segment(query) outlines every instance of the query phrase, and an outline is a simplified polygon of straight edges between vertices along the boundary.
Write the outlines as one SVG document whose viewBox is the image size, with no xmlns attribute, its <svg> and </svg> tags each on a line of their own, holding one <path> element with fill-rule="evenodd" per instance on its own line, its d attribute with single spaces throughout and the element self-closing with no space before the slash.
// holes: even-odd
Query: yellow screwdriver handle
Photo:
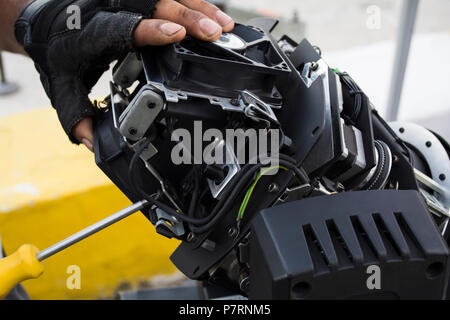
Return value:
<svg viewBox="0 0 450 320">
<path fill-rule="evenodd" d="M 16 252 L 0 260 L 0 299 L 3 299 L 16 285 L 25 280 L 39 277 L 43 273 L 44 269 L 43 264 L 36 258 L 36 254 L 39 252 L 38 248 L 32 245 L 26 244 L 20 247 Z"/>
</svg>

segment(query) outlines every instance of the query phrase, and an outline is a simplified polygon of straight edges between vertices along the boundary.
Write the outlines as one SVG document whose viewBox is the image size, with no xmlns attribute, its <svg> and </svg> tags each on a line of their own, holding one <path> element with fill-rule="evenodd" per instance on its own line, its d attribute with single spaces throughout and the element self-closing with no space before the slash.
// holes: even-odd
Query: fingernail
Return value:
<svg viewBox="0 0 450 320">
<path fill-rule="evenodd" d="M 217 20 L 221 26 L 225 26 L 229 24 L 229 23 L 233 21 L 233 19 L 222 11 L 218 10 L 216 14 Z"/>
<path fill-rule="evenodd" d="M 217 23 L 212 20 L 208 18 L 204 18 L 200 20 L 199 24 L 202 31 L 205 35 L 209 37 L 215 34 L 221 30 L 221 28 Z"/>
<path fill-rule="evenodd" d="M 174 23 L 166 23 L 162 25 L 161 26 L 160 28 L 163 33 L 168 36 L 172 36 L 173 35 L 182 29 L 182 26 Z"/>
<path fill-rule="evenodd" d="M 85 138 L 80 141 L 89 149 L 89 150 L 93 152 L 94 150 L 93 151 L 93 146 L 92 142 Z"/>
</svg>

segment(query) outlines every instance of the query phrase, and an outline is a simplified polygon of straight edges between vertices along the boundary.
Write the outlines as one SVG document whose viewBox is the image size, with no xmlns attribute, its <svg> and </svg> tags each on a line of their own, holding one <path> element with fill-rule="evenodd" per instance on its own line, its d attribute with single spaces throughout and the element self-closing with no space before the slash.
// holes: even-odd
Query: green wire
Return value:
<svg viewBox="0 0 450 320">
<path fill-rule="evenodd" d="M 262 176 L 266 174 L 266 173 L 275 169 L 281 169 L 287 171 L 289 171 L 289 169 L 285 167 L 281 166 L 274 166 L 272 167 L 266 168 L 266 169 L 259 173 L 255 181 L 252 185 L 248 190 L 244 198 L 239 210 L 238 214 L 237 221 L 240 221 L 242 218 L 250 198 L 256 185 Z"/>
</svg>

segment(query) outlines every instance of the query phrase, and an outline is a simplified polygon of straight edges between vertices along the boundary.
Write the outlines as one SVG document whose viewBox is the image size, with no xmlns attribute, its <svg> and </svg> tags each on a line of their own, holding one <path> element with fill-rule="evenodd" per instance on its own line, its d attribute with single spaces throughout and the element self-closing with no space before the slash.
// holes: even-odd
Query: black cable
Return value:
<svg viewBox="0 0 450 320">
<path fill-rule="evenodd" d="M 224 204 L 219 203 L 226 197 L 222 198 L 216 206 L 213 212 L 219 207 L 222 206 L 220 211 L 213 215 L 214 216 L 212 220 L 206 224 L 200 227 L 194 227 L 191 231 L 195 233 L 203 233 L 214 227 L 216 223 L 220 220 L 223 215 L 228 212 L 230 205 L 234 203 L 234 201 L 237 196 L 241 191 L 246 184 L 248 184 L 248 180 L 264 165 L 258 164 L 251 168 L 238 183 L 236 187 L 232 191 L 230 196 L 226 198 L 226 200 Z M 305 181 L 305 183 L 309 182 L 309 178 L 305 173 L 295 166 L 295 164 L 290 161 L 282 159 L 279 159 L 279 164 L 284 166 L 293 171 L 297 176 Z M 294 160 L 291 157 L 290 160 Z"/>
<path fill-rule="evenodd" d="M 251 167 L 254 173 L 254 165 L 250 165 L 249 163 L 255 162 L 256 159 L 252 159 L 246 164 L 230 182 L 227 190 L 217 204 L 210 215 L 208 215 L 209 218 L 207 222 L 212 218 L 216 216 L 216 211 L 224 207 L 224 199 L 229 199 L 233 200 L 234 196 L 233 195 L 237 193 L 236 189 L 240 189 L 238 186 L 242 185 L 248 182 L 249 177 L 252 178 L 246 173 Z M 294 171 L 299 178 L 306 182 L 309 182 L 309 178 L 305 171 L 296 167 L 296 160 L 288 156 L 283 154 L 279 154 L 279 158 L 280 158 L 284 161 L 286 161 L 285 166 L 289 168 Z M 265 166 L 259 163 L 258 168 Z"/>
<path fill-rule="evenodd" d="M 188 216 L 193 217 L 196 209 L 198 197 L 199 195 L 199 185 L 200 185 L 198 176 L 197 171 L 194 166 L 194 173 L 193 171 L 194 177 L 194 188 L 188 212 Z"/>
<path fill-rule="evenodd" d="M 211 229 L 222 217 L 228 210 L 230 205 L 233 204 L 236 197 L 241 190 L 249 181 L 257 170 L 259 170 L 262 166 L 262 164 L 256 164 L 247 172 L 245 174 L 243 178 L 239 180 L 236 187 L 232 188 L 230 196 L 222 196 L 218 203 L 213 210 L 212 214 L 213 218 L 206 224 L 199 227 L 195 227 L 190 230 L 193 232 L 199 234 L 203 233 Z"/>
<path fill-rule="evenodd" d="M 341 77 L 340 78 L 349 89 L 350 89 L 349 94 L 355 98 L 355 104 L 351 115 L 348 115 L 349 120 L 351 120 L 354 124 L 357 120 L 361 112 L 364 93 L 356 83 L 348 74 L 349 73 L 343 72 L 345 73 L 339 73 L 337 74 Z"/>
<path fill-rule="evenodd" d="M 129 165 L 129 175 L 133 186 L 136 191 L 147 201 L 165 211 L 165 212 L 174 216 L 185 222 L 194 224 L 198 225 L 202 225 L 209 222 L 214 216 L 216 210 L 221 204 L 221 200 L 216 206 L 212 213 L 207 216 L 208 217 L 198 218 L 190 217 L 179 213 L 172 208 L 161 202 L 153 198 L 140 188 L 138 183 L 135 178 L 134 172 L 137 161 L 142 153 L 149 144 L 144 141 L 138 148 L 132 158 Z M 246 165 L 239 173 L 238 175 L 233 178 L 233 181 L 240 181 L 240 178 L 246 171 L 250 165 Z"/>
<path fill-rule="evenodd" d="M 202 224 L 207 222 L 212 217 L 200 218 L 194 218 L 181 214 L 175 210 L 171 207 L 153 198 L 140 188 L 138 183 L 135 178 L 134 171 L 137 162 L 139 158 L 141 153 L 143 152 L 150 142 L 144 141 L 138 148 L 132 158 L 129 165 L 129 175 L 134 189 L 146 200 L 151 204 L 158 207 L 167 213 L 181 220 L 189 223 L 193 223 Z"/>
<path fill-rule="evenodd" d="M 135 178 L 134 171 L 135 167 L 140 156 L 151 141 L 147 140 L 145 142 L 141 143 L 132 158 L 129 165 L 129 175 L 134 189 L 147 201 L 163 210 L 167 213 L 174 216 L 179 219 L 188 223 L 193 224 L 190 229 L 195 233 L 202 233 L 212 228 L 228 210 L 230 206 L 246 184 L 250 181 L 255 172 L 264 166 L 260 164 L 252 166 L 248 164 L 242 168 L 240 172 L 234 177 L 232 181 L 236 181 L 235 185 L 231 185 L 227 192 L 219 201 L 211 213 L 207 217 L 199 218 L 195 218 L 190 215 L 192 214 L 191 207 L 193 206 L 195 210 L 194 200 L 191 203 L 188 216 L 181 214 L 165 204 L 153 198 L 141 189 Z M 308 182 L 309 179 L 305 172 L 297 167 L 293 158 L 280 154 L 279 164 L 285 166 L 293 171 L 300 178 Z M 200 225 L 202 227 L 196 227 Z"/>
<path fill-rule="evenodd" d="M 280 159 L 288 162 L 294 166 L 292 169 L 300 179 L 306 183 L 310 181 L 308 174 L 306 172 L 302 166 L 301 168 L 298 161 L 297 161 L 293 158 L 287 155 L 283 154 L 280 153 L 279 156 Z"/>
</svg>

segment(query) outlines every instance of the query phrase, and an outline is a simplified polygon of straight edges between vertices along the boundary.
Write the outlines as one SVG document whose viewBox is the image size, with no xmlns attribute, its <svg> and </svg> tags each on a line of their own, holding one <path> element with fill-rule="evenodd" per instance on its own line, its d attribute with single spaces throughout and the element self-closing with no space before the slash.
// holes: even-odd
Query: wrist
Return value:
<svg viewBox="0 0 450 320">
<path fill-rule="evenodd" d="M 2 30 L 2 34 L 0 37 L 0 50 L 4 50 L 9 51 L 16 53 L 24 53 L 24 50 L 20 44 L 16 40 L 14 34 L 14 24 L 16 20 L 19 16 L 21 12 L 32 0 L 4 0 L 0 2 L 0 30 Z"/>
<path fill-rule="evenodd" d="M 17 4 L 16 9 L 14 14 L 15 14 L 14 20 L 16 20 L 21 12 L 27 5 L 33 1 L 34 0 L 14 0 L 16 1 L 12 1 Z"/>
</svg>

